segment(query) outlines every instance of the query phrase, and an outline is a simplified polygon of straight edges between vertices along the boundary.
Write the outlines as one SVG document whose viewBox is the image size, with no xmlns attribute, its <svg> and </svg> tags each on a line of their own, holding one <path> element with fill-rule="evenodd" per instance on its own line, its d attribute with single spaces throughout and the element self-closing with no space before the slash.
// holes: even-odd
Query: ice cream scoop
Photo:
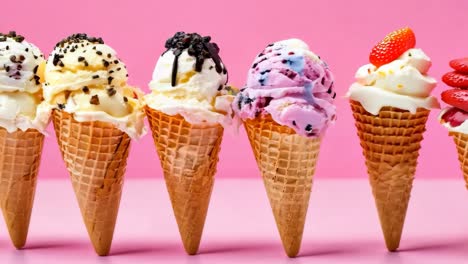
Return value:
<svg viewBox="0 0 468 264">
<path fill-rule="evenodd" d="M 12 31 L 7 34 L 0 34 L 0 126 L 4 128 L 10 133 L 19 129 L 23 131 L 32 128 L 44 132 L 49 120 L 49 115 L 47 111 L 42 111 L 42 107 L 38 107 L 42 100 L 42 85 L 43 73 L 45 61 L 42 53 L 37 47 L 29 43 L 21 36 Z"/>
<path fill-rule="evenodd" d="M 143 121 L 144 115 L 139 97 L 142 93 L 138 89 L 127 84 L 128 74 L 125 64 L 118 58 L 116 52 L 109 46 L 105 44 L 101 38 L 90 37 L 85 34 L 73 34 L 57 44 L 48 59 L 45 70 L 44 98 L 52 109 L 60 109 L 73 114 L 75 119 L 80 122 L 87 121 L 97 121 L 110 122 L 133 138 L 138 138 L 145 133 Z"/>
<path fill-rule="evenodd" d="M 144 97 L 148 106 L 169 115 L 181 115 L 187 121 L 193 124 L 210 123 L 218 123 L 224 126 L 229 125 L 232 120 L 232 111 L 230 105 L 233 99 L 232 90 L 227 84 L 228 76 L 226 68 L 219 55 L 219 49 L 216 43 L 211 42 L 211 38 L 207 36 L 203 37 L 196 33 L 178 32 L 166 42 L 165 46 L 167 50 L 160 56 L 155 67 L 152 79 L 149 86 L 152 92 Z"/>
<path fill-rule="evenodd" d="M 435 79 L 427 75 L 427 73 L 432 63 L 429 57 L 420 49 L 411 48 L 403 53 L 396 59 L 379 67 L 372 64 L 367 64 L 359 68 L 355 75 L 356 81 L 350 88 L 347 95 L 350 99 L 358 102 L 370 113 L 376 115 L 384 106 L 392 106 L 415 113 L 418 108 L 426 108 L 424 109 L 438 108 L 439 104 L 436 98 L 430 95 L 437 83 Z"/>
<path fill-rule="evenodd" d="M 308 45 L 299 39 L 288 39 L 268 45 L 255 59 L 248 73 L 246 86 L 237 96 L 233 103 L 233 109 L 241 119 L 253 119 L 259 116 L 269 114 L 279 124 L 293 128 L 298 134 L 309 137 L 318 137 L 322 135 L 330 124 L 336 119 L 336 109 L 332 102 L 336 95 L 334 91 L 334 78 L 326 63 L 317 55 L 310 51 Z"/>
</svg>

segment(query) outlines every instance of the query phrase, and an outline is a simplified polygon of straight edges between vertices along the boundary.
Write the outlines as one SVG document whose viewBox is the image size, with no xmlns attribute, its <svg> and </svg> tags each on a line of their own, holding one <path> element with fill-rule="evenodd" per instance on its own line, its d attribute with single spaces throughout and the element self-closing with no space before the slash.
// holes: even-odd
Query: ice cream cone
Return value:
<svg viewBox="0 0 468 264">
<path fill-rule="evenodd" d="M 386 244 L 389 251 L 395 251 L 399 246 L 416 168 L 420 145 L 428 116 L 429 110 L 419 108 L 415 114 L 397 108 L 389 107 L 383 107 L 377 116 L 369 113 L 357 101 L 350 101 L 366 163 L 371 184 Z"/>
<path fill-rule="evenodd" d="M 280 125 L 273 121 L 269 115 L 268 117 L 258 118 L 253 120 L 249 119 L 245 121 L 245 127 L 259 168 L 261 172 L 266 190 L 286 254 L 290 257 L 295 257 L 299 252 L 301 243 L 315 169 L 320 147 L 321 138 L 309 138 L 298 135 L 292 128 Z"/>
<path fill-rule="evenodd" d="M 146 111 L 157 151 L 161 162 L 168 191 L 185 250 L 190 255 L 197 254 L 204 226 L 215 176 L 219 150 L 223 134 L 223 127 L 219 125 L 198 125 L 190 124 L 179 115 L 171 116 L 150 108 L 146 106 Z"/>
<path fill-rule="evenodd" d="M 77 122 L 71 114 L 58 110 L 54 110 L 52 119 L 63 158 L 70 173 L 73 186 L 88 233 L 97 254 L 102 256 L 109 253 L 112 241 L 121 196 L 123 180 L 130 143 L 130 137 L 110 123 L 96 121 L 92 122 Z"/>
<path fill-rule="evenodd" d="M 44 136 L 39 131 L 32 129 L 25 131 L 16 131 L 12 133 L 7 132 L 4 128 L 0 128 L 0 147 L 1 151 L 0 160 L 0 204 L 11 239 L 16 248 L 21 248 L 25 245 L 27 237 L 36 186 L 38 170 L 40 162 Z"/>
<path fill-rule="evenodd" d="M 463 133 L 457 132 L 450 132 L 450 134 L 453 138 L 457 148 L 458 154 L 458 158 L 460 162 L 461 168 L 463 172 L 464 177 L 466 184 L 467 189 L 468 187 L 468 135 Z"/>
</svg>

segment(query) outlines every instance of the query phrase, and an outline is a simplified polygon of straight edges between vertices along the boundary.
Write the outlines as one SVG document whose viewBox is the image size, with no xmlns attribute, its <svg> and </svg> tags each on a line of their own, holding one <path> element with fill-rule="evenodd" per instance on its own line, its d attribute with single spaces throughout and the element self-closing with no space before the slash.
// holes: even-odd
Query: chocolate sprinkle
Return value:
<svg viewBox="0 0 468 264">
<path fill-rule="evenodd" d="M 111 87 L 112 88 L 107 89 L 107 92 L 110 97 L 116 94 L 116 90 L 115 89 Z"/>
<path fill-rule="evenodd" d="M 309 132 L 312 131 L 312 126 L 313 125 L 310 124 L 306 125 L 305 130 L 305 131 Z"/>
<path fill-rule="evenodd" d="M 104 44 L 104 41 L 100 38 L 91 37 L 84 33 L 76 33 L 78 34 L 73 34 L 62 40 L 58 43 L 57 43 L 55 47 L 61 47 L 63 48 L 66 44 L 81 43 L 85 41 L 96 44 Z"/>
<path fill-rule="evenodd" d="M 90 90 L 89 89 L 87 86 L 84 86 L 82 89 L 82 91 L 86 94 L 88 94 Z"/>
<path fill-rule="evenodd" d="M 123 99 L 123 101 L 127 103 L 128 102 L 128 98 L 124 96 Z"/>
<path fill-rule="evenodd" d="M 95 79 L 99 78 L 99 75 L 93 75 L 92 78 Z"/>
<path fill-rule="evenodd" d="M 93 95 L 90 100 L 90 104 L 97 105 L 101 104 L 100 103 L 98 95 Z"/>
<path fill-rule="evenodd" d="M 60 110 L 65 109 L 65 104 L 58 103 L 57 105 Z"/>
<path fill-rule="evenodd" d="M 24 39 L 24 37 L 20 35 L 18 35 L 15 31 L 11 31 L 7 34 L 0 33 L 0 42 L 6 41 L 7 38 L 11 38 L 17 42 L 21 43 Z"/>
</svg>

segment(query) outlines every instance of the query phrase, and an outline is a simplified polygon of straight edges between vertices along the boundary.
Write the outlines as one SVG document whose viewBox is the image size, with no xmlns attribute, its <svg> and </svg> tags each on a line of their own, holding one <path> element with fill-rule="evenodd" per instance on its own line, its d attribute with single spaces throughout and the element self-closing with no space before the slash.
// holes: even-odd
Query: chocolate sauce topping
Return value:
<svg viewBox="0 0 468 264">
<path fill-rule="evenodd" d="M 216 43 L 211 43 L 211 36 L 202 36 L 196 33 L 177 32 L 174 36 L 168 39 L 165 44 L 165 48 L 167 49 L 163 54 L 171 49 L 175 57 L 172 70 L 171 86 L 176 86 L 177 82 L 176 78 L 178 69 L 178 58 L 186 48 L 188 53 L 188 54 L 196 58 L 195 71 L 201 72 L 204 60 L 210 58 L 214 60 L 216 71 L 219 73 L 227 74 L 227 71 L 223 64 L 221 59 L 219 55 L 219 48 Z"/>
</svg>

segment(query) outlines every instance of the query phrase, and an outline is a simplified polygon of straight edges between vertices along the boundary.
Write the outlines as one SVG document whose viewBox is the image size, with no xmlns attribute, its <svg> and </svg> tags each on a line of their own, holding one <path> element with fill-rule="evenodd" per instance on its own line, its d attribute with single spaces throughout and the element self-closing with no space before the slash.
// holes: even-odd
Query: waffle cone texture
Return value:
<svg viewBox="0 0 468 264">
<path fill-rule="evenodd" d="M 163 171 L 166 184 L 181 237 L 186 252 L 191 255 L 196 254 L 199 247 L 212 191 L 223 133 L 223 127 L 218 124 L 190 124 L 180 115 L 171 116 L 150 108 L 145 107 L 157 151 Z"/>
<path fill-rule="evenodd" d="M 67 168 L 70 174 L 72 183 L 89 236 L 97 254 L 102 256 L 109 254 L 118 212 L 130 143 L 129 136 L 110 123 L 96 121 L 90 122 L 77 122 L 72 115 L 63 111 L 54 110 L 52 116 L 55 130 L 61 152 Z"/>
<path fill-rule="evenodd" d="M 313 180 L 321 142 L 321 138 L 309 138 L 298 135 L 293 129 L 278 124 L 268 116 L 246 120 L 244 124 L 258 166 L 261 172 L 266 190 L 285 252 L 290 257 L 296 257 L 300 249 Z"/>
<path fill-rule="evenodd" d="M 458 157 L 461 166 L 467 189 L 468 187 L 468 135 L 463 133 L 455 132 L 451 132 L 449 133 L 453 138 L 457 149 Z"/>
<path fill-rule="evenodd" d="M 30 129 L 23 131 L 19 130 L 12 133 L 7 132 L 4 128 L 0 128 L 0 206 L 13 244 L 17 249 L 21 248 L 25 245 L 27 237 L 33 204 L 37 180 L 37 176 L 40 163 L 44 136 L 38 130 Z"/>
<path fill-rule="evenodd" d="M 351 101 L 351 105 L 367 169 L 386 245 L 389 251 L 394 251 L 398 249 L 400 242 L 411 191 L 419 154 L 420 144 L 422 140 L 426 122 L 429 114 L 429 110 L 419 108 L 415 114 L 397 108 L 389 107 L 382 108 L 378 115 L 373 115 L 367 112 L 359 102 Z"/>
</svg>

